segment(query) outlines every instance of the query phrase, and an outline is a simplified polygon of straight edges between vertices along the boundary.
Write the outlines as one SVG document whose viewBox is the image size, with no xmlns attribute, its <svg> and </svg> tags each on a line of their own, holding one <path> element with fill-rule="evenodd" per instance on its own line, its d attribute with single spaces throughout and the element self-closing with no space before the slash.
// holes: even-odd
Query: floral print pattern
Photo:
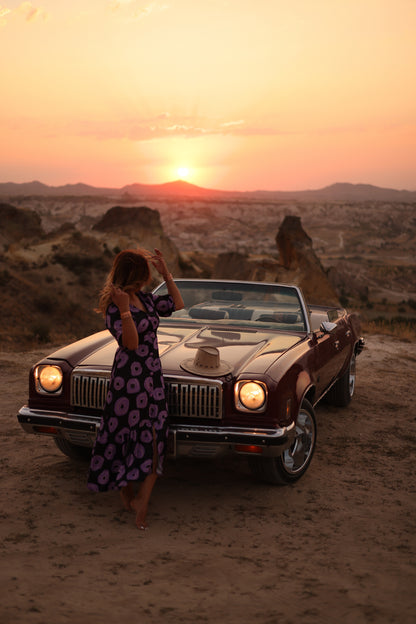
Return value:
<svg viewBox="0 0 416 624">
<path fill-rule="evenodd" d="M 156 297 L 149 293 L 139 291 L 137 294 L 147 312 L 131 305 L 130 310 L 139 335 L 139 347 L 135 350 L 129 350 L 122 346 L 122 323 L 118 307 L 113 304 L 109 304 L 106 315 L 106 326 L 118 342 L 110 379 L 110 383 L 102 418 L 92 454 L 88 479 L 88 488 L 93 491 L 117 490 L 127 485 L 128 481 L 143 481 L 153 470 L 154 443 L 156 446 L 158 461 L 156 468 L 158 474 L 162 473 L 167 440 L 167 402 L 158 348 L 157 331 L 160 316 L 169 316 L 175 310 L 172 298 L 168 295 Z"/>
</svg>

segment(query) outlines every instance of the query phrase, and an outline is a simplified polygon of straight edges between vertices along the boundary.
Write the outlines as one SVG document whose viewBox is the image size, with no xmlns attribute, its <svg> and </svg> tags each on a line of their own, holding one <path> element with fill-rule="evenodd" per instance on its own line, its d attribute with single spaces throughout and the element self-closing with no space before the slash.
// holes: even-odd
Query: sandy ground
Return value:
<svg viewBox="0 0 416 624">
<path fill-rule="evenodd" d="M 156 485 L 149 513 L 149 531 L 141 533 L 135 528 L 133 516 L 121 509 L 117 494 L 95 495 L 86 490 L 86 464 L 73 463 L 59 452 L 51 439 L 26 435 L 17 423 L 16 411 L 26 401 L 28 368 L 46 352 L 0 353 L 2 493 L 0 611 L 1 624 L 33 624 L 76 622 L 202 623 L 208 622 L 284 624 L 385 623 L 413 624 L 416 620 L 415 521 L 415 412 L 413 398 L 416 379 L 416 345 L 376 335 L 367 339 L 367 349 L 360 355 L 356 394 L 348 409 L 317 407 L 318 441 L 315 456 L 307 473 L 296 485 L 280 488 L 257 483 L 242 462 L 235 460 L 208 462 L 182 460 L 170 463 L 164 476 Z"/>
</svg>

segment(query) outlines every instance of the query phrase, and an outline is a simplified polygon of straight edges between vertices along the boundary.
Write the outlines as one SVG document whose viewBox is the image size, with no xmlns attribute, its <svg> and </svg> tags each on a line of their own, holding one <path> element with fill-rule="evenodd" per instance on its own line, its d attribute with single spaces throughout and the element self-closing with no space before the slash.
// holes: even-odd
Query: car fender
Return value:
<svg viewBox="0 0 416 624">
<path fill-rule="evenodd" d="M 305 396 L 313 386 L 313 382 L 308 372 L 303 370 L 299 373 L 297 378 L 295 391 L 296 397 L 296 405 L 298 410 L 299 410 L 303 400 Z M 313 403 L 313 401 L 310 402 Z"/>
</svg>

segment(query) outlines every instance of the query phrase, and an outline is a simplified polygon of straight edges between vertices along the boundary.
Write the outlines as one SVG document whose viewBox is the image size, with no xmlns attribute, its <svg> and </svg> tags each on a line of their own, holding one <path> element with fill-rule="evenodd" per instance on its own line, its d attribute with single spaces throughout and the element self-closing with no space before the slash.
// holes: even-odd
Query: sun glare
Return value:
<svg viewBox="0 0 416 624">
<path fill-rule="evenodd" d="M 189 168 L 185 167 L 180 167 L 177 169 L 177 173 L 179 177 L 179 178 L 184 179 L 188 177 L 189 177 L 190 172 Z"/>
</svg>

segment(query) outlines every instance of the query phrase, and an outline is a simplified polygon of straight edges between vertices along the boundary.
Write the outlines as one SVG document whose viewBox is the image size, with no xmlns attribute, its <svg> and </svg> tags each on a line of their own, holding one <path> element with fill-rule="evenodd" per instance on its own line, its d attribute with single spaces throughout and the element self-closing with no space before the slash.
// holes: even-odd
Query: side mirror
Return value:
<svg viewBox="0 0 416 624">
<path fill-rule="evenodd" d="M 320 331 L 322 331 L 324 333 L 330 333 L 333 331 L 337 328 L 337 324 L 329 321 L 323 321 L 320 326 Z"/>
</svg>

